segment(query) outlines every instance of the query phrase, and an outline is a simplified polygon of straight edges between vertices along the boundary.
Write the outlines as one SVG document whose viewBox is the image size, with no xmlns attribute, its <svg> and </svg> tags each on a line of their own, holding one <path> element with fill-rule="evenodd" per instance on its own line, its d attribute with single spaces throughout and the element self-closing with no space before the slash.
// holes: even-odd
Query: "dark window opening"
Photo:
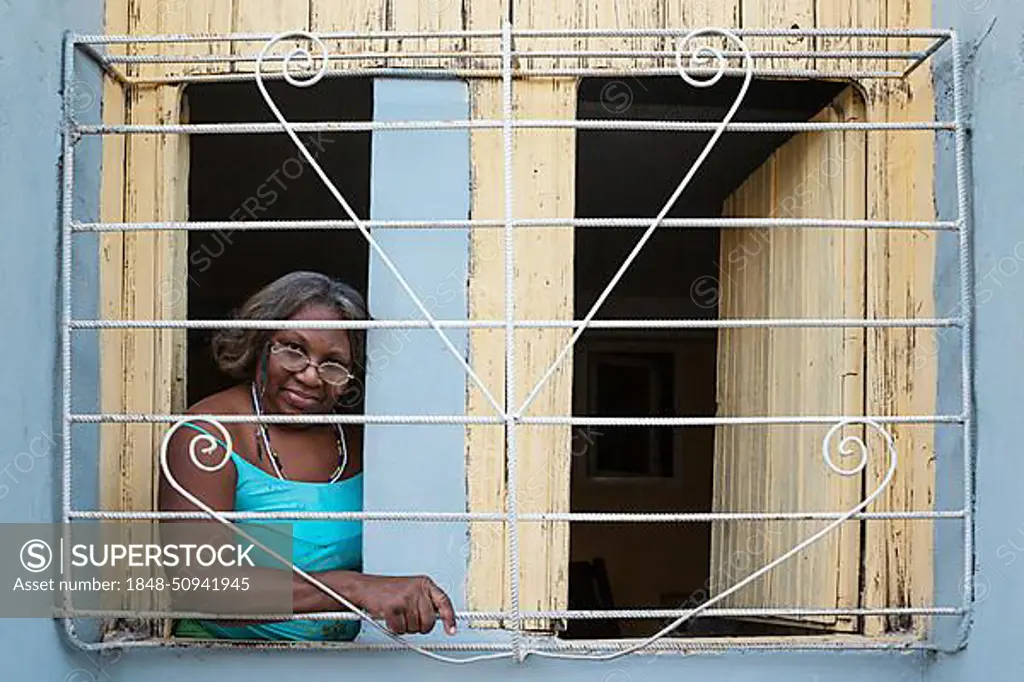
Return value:
<svg viewBox="0 0 1024 682">
<path fill-rule="evenodd" d="M 348 217 L 287 134 L 193 135 L 190 140 L 188 211 L 190 221 L 315 220 L 347 221 Z M 192 231 L 188 240 L 188 318 L 193 319 L 227 319 L 247 297 L 275 279 L 294 270 L 313 270 L 342 279 L 367 294 L 369 248 L 360 231 L 352 229 L 314 230 L 277 230 L 253 231 Z M 372 79 L 327 79 L 313 89 L 294 88 L 283 82 L 268 82 L 267 89 L 289 121 L 370 121 L 373 109 Z M 369 218 L 371 133 L 300 133 L 300 137 L 361 219 Z M 186 90 L 190 123 L 276 122 L 256 86 L 250 83 L 196 84 Z M 189 404 L 232 385 L 233 380 L 220 373 L 213 362 L 209 345 L 211 330 L 188 331 L 187 396 Z"/>
<path fill-rule="evenodd" d="M 673 415 L 675 358 L 672 353 L 632 352 L 594 353 L 588 368 L 591 387 L 588 394 L 590 412 L 602 416 L 668 416 Z M 609 430 L 590 444 L 592 451 L 590 475 L 597 477 L 635 476 L 672 477 L 674 464 L 672 454 L 671 429 L 639 426 L 627 426 Z"/>
<path fill-rule="evenodd" d="M 574 413 L 581 416 L 714 416 L 716 409 L 717 330 L 587 330 L 576 343 L 574 379 Z M 572 512 L 708 512 L 713 509 L 714 427 L 653 428 L 603 427 L 577 429 L 573 436 L 571 507 Z M 711 523 L 581 523 L 572 525 L 570 537 L 569 609 L 693 608 L 708 598 L 711 557 Z M 712 133 L 580 130 L 577 136 L 576 216 L 582 218 L 655 218 L 709 140 Z M 596 319 L 713 319 L 718 318 L 719 230 L 659 227 L 606 301 Z M 682 120 L 721 121 L 743 82 L 729 77 L 708 89 L 694 89 L 678 78 L 610 79 L 584 79 L 579 87 L 578 119 Z M 667 217 L 721 217 L 723 202 L 794 133 L 725 133 Z M 644 232 L 644 228 L 578 228 L 576 232 L 574 293 L 577 319 L 584 317 Z M 807 121 L 824 108 L 847 86 L 843 83 L 754 80 L 735 121 Z M 713 617 L 688 621 L 673 634 L 680 636 L 821 634 L 799 626 Z M 568 620 L 566 638 L 644 637 L 655 633 L 674 619 Z"/>
</svg>

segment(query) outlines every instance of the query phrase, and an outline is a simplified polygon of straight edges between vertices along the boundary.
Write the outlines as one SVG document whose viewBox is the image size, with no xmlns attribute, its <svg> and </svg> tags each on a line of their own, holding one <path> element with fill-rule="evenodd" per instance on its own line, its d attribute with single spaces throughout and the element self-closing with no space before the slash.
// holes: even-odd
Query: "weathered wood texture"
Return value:
<svg viewBox="0 0 1024 682">
<path fill-rule="evenodd" d="M 858 318 L 864 316 L 864 231 L 787 228 L 723 230 L 720 314 L 722 318 Z M 837 414 L 862 415 L 864 400 L 864 334 L 862 329 L 723 329 L 719 336 L 718 409 L 721 416 Z M 828 427 L 780 426 L 735 426 L 718 428 L 716 442 L 714 512 L 848 510 L 860 500 L 861 476 L 844 478 L 830 471 L 821 460 L 821 444 Z M 722 213 L 729 217 L 775 217 L 864 219 L 867 201 L 864 178 L 866 160 L 862 133 L 830 132 L 798 135 L 785 144 L 728 199 Z M 854 607 L 858 604 L 859 525 L 848 523 L 790 561 L 727 599 L 729 607 Z M 717 594 L 780 555 L 820 528 L 823 522 L 744 522 L 715 522 L 712 527 L 711 594 Z M 863 119 L 863 103 L 850 88 L 814 119 L 831 122 Z M 849 631 L 856 625 L 852 620 L 829 617 L 809 619 Z M 861 428 L 849 428 L 833 442 L 837 446 L 842 436 L 863 434 Z M 832 448 L 840 465 L 838 447 Z"/>
<path fill-rule="evenodd" d="M 111 319 L 180 319 L 186 317 L 186 236 L 182 233 L 160 232 L 132 232 L 106 235 L 101 240 L 101 311 Z M 104 152 L 102 214 L 105 220 L 146 221 L 185 219 L 188 138 L 181 136 L 105 137 Z M 181 412 L 184 408 L 185 330 L 127 330 L 102 332 L 101 350 L 102 406 L 105 412 Z M 102 435 L 100 498 L 103 509 L 141 511 L 154 509 L 157 473 L 157 453 L 164 429 L 151 424 L 104 425 Z M 183 115 L 180 88 L 170 86 L 123 89 L 113 83 L 106 83 L 104 114 L 106 122 L 153 123 L 177 123 Z M 182 15 L 149 7 L 131 0 L 121 3 L 107 3 L 108 30 L 120 32 L 181 32 L 172 21 Z M 133 592 L 125 598 L 135 607 L 154 607 L 146 595 Z M 149 47 L 136 50 L 140 55 L 153 48 Z"/>
<path fill-rule="evenodd" d="M 935 329 L 872 329 L 867 333 L 867 410 L 873 414 L 935 414 L 936 408 L 937 359 L 935 353 Z M 867 317 L 936 317 L 933 293 L 936 232 L 881 231 L 868 234 Z M 864 603 L 865 607 L 931 605 L 933 598 L 933 522 L 891 521 L 884 524 L 867 524 L 865 540 L 866 569 Z M 875 133 L 869 140 L 868 217 L 886 220 L 934 220 L 934 136 L 930 134 Z M 934 426 L 892 426 L 891 430 L 901 463 L 889 488 L 868 511 L 890 511 L 934 508 Z M 918 69 L 908 80 L 871 84 L 866 90 L 869 120 L 905 121 L 934 119 L 934 99 L 930 69 Z M 901 0 L 879 4 L 878 20 L 886 26 L 930 26 L 931 4 Z M 927 618 L 866 618 L 865 627 L 868 634 L 911 629 L 920 632 L 927 626 Z M 875 489 L 886 471 L 885 458 L 875 457 L 869 466 L 867 489 Z M 907 40 L 890 40 L 890 49 L 906 48 Z"/>
</svg>

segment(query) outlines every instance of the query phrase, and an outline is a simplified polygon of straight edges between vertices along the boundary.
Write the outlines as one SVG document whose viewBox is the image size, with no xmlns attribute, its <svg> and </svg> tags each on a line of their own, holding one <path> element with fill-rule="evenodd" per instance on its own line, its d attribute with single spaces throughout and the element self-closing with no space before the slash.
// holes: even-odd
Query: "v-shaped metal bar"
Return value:
<svg viewBox="0 0 1024 682">
<path fill-rule="evenodd" d="M 515 410 L 515 418 L 520 417 L 538 395 L 543 386 L 554 373 L 593 319 L 615 287 L 701 167 L 738 110 L 747 93 L 753 74 L 752 58 L 746 44 L 734 33 L 726 29 L 706 28 L 692 31 L 679 40 L 676 51 L 676 63 L 679 74 L 690 86 L 702 88 L 714 86 L 725 74 L 726 58 L 721 50 L 708 46 L 702 46 L 691 53 L 690 68 L 697 68 L 698 63 L 708 58 L 714 59 L 717 64 L 716 72 L 707 80 L 699 80 L 690 75 L 683 63 L 682 56 L 687 44 L 694 39 L 703 35 L 716 34 L 723 36 L 736 43 L 743 54 L 744 81 L 738 96 L 697 159 L 599 296 L 570 339 L 528 395 L 521 406 Z"/>
<path fill-rule="evenodd" d="M 308 40 L 314 43 L 322 56 L 320 68 L 311 76 L 301 79 L 294 76 L 291 71 L 294 60 L 300 59 L 311 69 L 315 58 L 304 48 L 297 48 L 288 54 L 283 63 L 283 78 L 294 87 L 304 88 L 313 86 L 323 78 L 328 68 L 328 51 L 319 36 L 303 31 L 292 31 L 277 35 L 265 45 L 258 58 L 256 65 L 256 83 L 266 103 L 285 131 L 355 226 L 359 230 L 386 267 L 392 272 L 399 284 L 442 340 L 447 349 L 452 353 L 498 414 L 505 418 L 507 413 L 442 329 L 385 251 L 377 242 L 334 183 L 327 175 L 282 113 L 265 87 L 263 70 L 264 62 L 268 53 L 275 45 L 283 40 L 299 38 Z"/>
<path fill-rule="evenodd" d="M 168 464 L 168 449 L 172 433 L 186 425 L 198 432 L 189 442 L 189 458 L 194 465 L 207 472 L 218 471 L 228 463 L 232 449 L 231 435 L 217 419 L 198 416 L 179 421 L 165 434 L 160 451 L 161 469 L 173 488 L 212 518 L 260 547 L 304 579 L 367 621 L 391 640 L 438 661 L 456 663 L 513 657 L 521 663 L 527 654 L 568 659 L 611 660 L 639 651 L 665 636 L 677 627 L 798 554 L 827 535 L 871 504 L 891 482 L 897 465 L 897 456 L 892 437 L 879 423 L 865 418 L 844 419 L 832 427 L 822 441 L 822 455 L 825 465 L 837 474 L 848 477 L 863 474 L 868 463 L 868 449 L 865 438 L 847 435 L 839 444 L 838 451 L 841 456 L 860 455 L 853 467 L 843 468 L 834 457 L 832 445 L 834 438 L 847 425 L 861 424 L 873 428 L 884 438 L 889 459 L 884 479 L 864 500 L 837 519 L 795 545 L 791 549 L 696 608 L 689 610 L 653 635 L 617 652 L 603 655 L 550 652 L 534 648 L 523 648 L 522 630 L 514 631 L 514 653 L 495 653 L 459 658 L 433 653 L 390 631 L 335 590 L 262 543 L 192 494 L 175 479 Z M 738 43 L 744 51 L 747 76 L 737 99 L 707 146 L 589 312 L 583 324 L 520 409 L 525 409 L 571 347 L 700 167 L 738 108 L 748 88 L 752 73 L 749 52 L 734 34 L 721 29 L 704 29 L 687 34 L 681 44 L 676 58 L 680 74 L 691 86 L 708 87 L 718 81 L 725 69 L 707 81 L 695 82 L 681 64 L 682 45 L 697 36 L 713 32 L 722 34 Z M 380 247 L 376 243 L 339 192 L 299 140 L 265 90 L 261 78 L 262 54 L 257 69 L 257 82 L 269 105 L 299 148 L 343 207 L 455 355 L 500 412 L 500 408 L 433 319 Z M 290 84 L 306 87 L 316 82 L 323 72 L 308 81 L 295 81 L 288 70 L 291 59 L 297 56 L 311 60 L 309 53 L 299 48 L 285 61 L 285 77 Z M 315 36 L 300 31 L 281 35 L 269 42 L 264 52 L 282 39 L 302 37 L 323 45 Z M 224 449 L 223 457 L 213 466 L 199 460 L 197 449 L 209 456 L 219 446 Z M 715 57 L 724 68 L 724 57 L 716 50 L 703 48 L 694 55 Z M 207 421 L 215 426 L 224 440 L 195 425 L 193 421 Z M 510 102 L 510 60 L 506 59 L 505 101 Z M 503 33 L 507 58 L 510 26 L 506 25 Z M 514 435 L 514 415 L 505 410 L 504 418 L 508 419 Z M 516 523 L 516 509 L 514 503 L 509 508 L 510 521 Z M 512 314 L 507 314 L 506 324 L 514 328 Z M 511 566 L 518 570 L 518 559 L 515 555 Z M 519 616 L 517 602 L 513 609 L 517 623 Z M 509 458 L 514 471 L 514 451 Z M 510 476 L 510 484 L 514 489 L 514 476 Z M 510 162 L 506 155 L 506 174 Z"/>
</svg>

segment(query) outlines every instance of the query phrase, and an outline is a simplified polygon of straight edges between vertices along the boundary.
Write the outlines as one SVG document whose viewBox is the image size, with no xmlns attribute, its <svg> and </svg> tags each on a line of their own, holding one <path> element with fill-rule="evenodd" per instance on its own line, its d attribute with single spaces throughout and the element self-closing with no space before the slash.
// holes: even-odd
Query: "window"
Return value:
<svg viewBox="0 0 1024 682">
<path fill-rule="evenodd" d="M 587 413 L 594 416 L 624 417 L 635 416 L 668 416 L 675 413 L 676 377 L 676 358 L 674 352 L 630 352 L 619 349 L 586 354 Z M 587 476 L 594 478 L 672 478 L 675 468 L 675 448 L 671 430 L 638 426 L 627 426 L 609 433 L 595 434 L 588 446 Z M 577 365 L 575 371 L 582 373 L 583 368 Z"/>
<path fill-rule="evenodd" d="M 863 646 L 891 646 L 894 638 L 927 642 L 929 618 L 962 614 L 961 606 L 932 606 L 932 523 L 962 521 L 966 513 L 932 509 L 935 441 L 938 425 L 968 426 L 936 411 L 936 362 L 916 349 L 935 342 L 935 329 L 967 322 L 932 318 L 934 233 L 967 226 L 934 220 L 930 185 L 932 136 L 960 128 L 932 122 L 928 79 L 901 73 L 950 40 L 945 32 L 921 31 L 891 39 L 864 32 L 813 34 L 798 31 L 743 33 L 748 48 L 785 56 L 758 56 L 752 97 L 677 207 L 660 226 L 639 257 L 578 340 L 574 334 L 711 133 L 740 86 L 735 70 L 715 87 L 691 92 L 674 78 L 674 49 L 664 33 L 637 34 L 640 47 L 601 35 L 549 36 L 460 35 L 461 50 L 515 49 L 514 82 L 484 55 L 468 72 L 447 57 L 378 54 L 439 40 L 330 34 L 329 46 L 349 53 L 353 39 L 371 55 L 332 60 L 331 67 L 447 68 L 476 127 L 460 131 L 453 110 L 383 112 L 344 88 L 369 87 L 370 81 L 325 79 L 302 95 L 315 102 L 340 87 L 348 110 L 336 115 L 315 104 L 311 118 L 403 137 L 404 154 L 431 155 L 411 140 L 459 139 L 467 174 L 424 173 L 416 178 L 432 188 L 456 186 L 463 200 L 433 214 L 425 201 L 401 201 L 410 191 L 400 147 L 377 172 L 377 141 L 338 171 L 353 195 L 367 198 L 375 235 L 405 263 L 427 264 L 413 285 L 480 379 L 466 378 L 430 329 L 405 330 L 399 338 L 423 340 L 426 354 L 381 349 L 375 359 L 386 388 L 368 389 L 366 416 L 377 415 L 366 451 L 387 465 L 386 511 L 432 512 L 456 504 L 440 558 L 474 628 L 511 629 L 481 645 L 501 652 L 569 654 L 577 637 L 598 638 L 593 648 L 615 652 L 668 626 L 691 607 L 714 605 L 650 645 L 680 650 L 694 636 L 722 646 L 737 636 L 803 637 L 802 646 L 836 646 L 834 635 L 865 635 Z M 75 223 L 72 232 L 100 230 L 101 316 L 137 324 L 102 334 L 103 505 L 122 514 L 152 510 L 153 457 L 166 417 L 180 412 L 189 393 L 209 380 L 182 329 L 152 323 L 221 314 L 220 278 L 205 286 L 189 253 L 212 253 L 211 236 L 168 230 L 168 221 L 223 219 L 242 206 L 236 229 L 254 251 L 266 250 L 252 222 L 286 218 L 233 192 L 210 191 L 209 174 L 224 157 L 196 121 L 256 116 L 244 104 L 246 73 L 263 39 L 223 39 L 226 30 L 204 41 L 109 47 L 108 101 L 131 101 L 131 108 L 107 110 L 107 127 L 78 128 L 80 135 L 105 135 L 104 213 L 100 224 Z M 843 417 L 870 417 L 895 435 L 903 462 L 890 482 L 883 456 L 852 477 L 838 477 L 820 461 L 822 438 Z M 416 312 L 370 254 L 365 284 L 378 320 L 409 322 Z M 852 508 L 882 484 L 872 508 L 739 592 L 730 588 Z M 409 428 L 419 444 L 445 442 L 434 498 L 402 470 L 410 440 Z M 431 532 L 406 521 L 381 524 L 391 547 L 422 541 Z M 885 87 L 865 98 L 851 80 L 911 83 L 919 95 L 905 101 Z M 420 94 L 426 84 L 382 71 L 371 87 Z M 461 410 L 442 413 L 418 390 L 436 379 Z M 183 51 L 199 60 L 153 64 L 130 58 L 147 50 Z M 557 48 L 588 64 L 581 70 L 530 52 Z M 442 424 L 387 423 L 406 406 Z M 618 148 L 647 165 L 636 172 L 606 142 L 614 135 L 628 135 Z M 850 425 L 840 435 L 861 437 L 877 452 L 872 426 Z M 654 547 L 664 554 L 639 571 L 626 560 Z M 461 258 L 453 266 L 428 249 L 443 239 Z M 328 242 L 290 237 L 280 251 L 302 243 L 324 255 Z M 488 394 L 526 407 L 494 412 Z M 690 101 L 659 106 L 657 97 L 685 91 Z M 555 122 L 502 128 L 507 112 L 517 119 Z M 402 571 L 402 558 L 380 552 L 381 566 Z M 645 610 L 642 618 L 621 618 L 615 609 Z M 505 339 L 509 301 L 517 326 Z M 337 220 L 304 202 L 313 219 Z M 460 302 L 450 312 L 439 303 L 451 293 Z M 614 546 L 604 532 L 634 539 Z M 640 140 L 660 128 L 661 143 Z M 631 596 L 621 586 L 652 588 Z M 501 171 L 509 158 L 511 186 Z"/>
</svg>

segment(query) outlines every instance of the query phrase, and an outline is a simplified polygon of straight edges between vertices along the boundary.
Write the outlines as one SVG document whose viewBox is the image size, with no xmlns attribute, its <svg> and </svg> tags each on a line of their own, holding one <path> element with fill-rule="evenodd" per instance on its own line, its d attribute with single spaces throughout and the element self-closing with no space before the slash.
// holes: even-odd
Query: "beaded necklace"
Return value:
<svg viewBox="0 0 1024 682">
<path fill-rule="evenodd" d="M 278 455 L 271 447 L 268 432 L 263 422 L 258 422 L 257 426 L 263 446 L 260 450 L 261 457 L 264 449 L 267 453 L 278 478 L 286 480 L 283 474 L 283 467 L 280 463 Z M 348 457 L 347 446 L 342 429 L 340 424 L 335 424 L 337 435 L 337 445 L 339 453 L 339 463 L 331 477 L 328 483 L 334 483 L 339 480 L 347 467 Z M 257 416 L 262 416 L 262 412 L 254 381 L 251 385 L 251 393 L 254 411 Z"/>
</svg>

